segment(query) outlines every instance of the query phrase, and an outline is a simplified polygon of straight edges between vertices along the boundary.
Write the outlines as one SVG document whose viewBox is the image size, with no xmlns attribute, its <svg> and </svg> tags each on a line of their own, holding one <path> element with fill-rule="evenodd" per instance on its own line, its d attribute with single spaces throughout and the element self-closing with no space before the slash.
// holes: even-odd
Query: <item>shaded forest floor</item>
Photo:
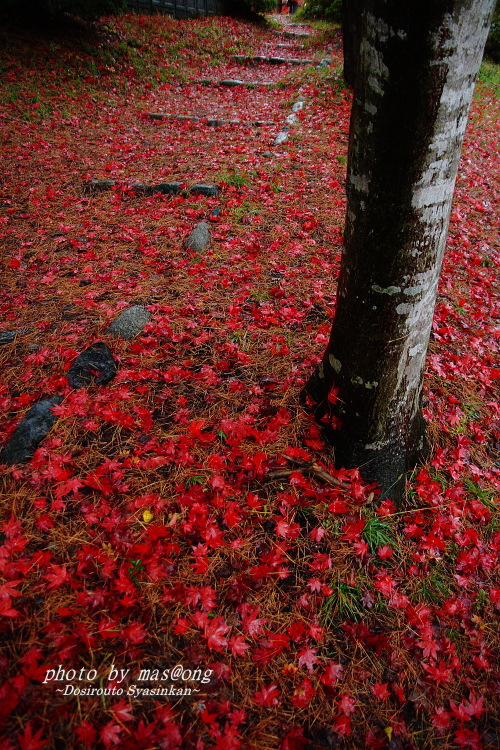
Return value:
<svg viewBox="0 0 500 750">
<path fill-rule="evenodd" d="M 405 505 L 398 510 L 351 471 L 337 471 L 313 421 L 298 405 L 298 392 L 325 347 L 332 320 L 345 208 L 344 188 L 351 93 L 342 84 L 340 33 L 334 28 L 292 38 L 279 26 L 264 31 L 229 19 L 176 20 L 126 15 L 94 27 L 40 33 L 2 28 L 0 111 L 3 165 L 0 181 L 2 274 L 0 333 L 2 446 L 34 402 L 59 395 L 55 424 L 28 464 L 2 465 L 0 559 L 0 718 L 4 727 L 0 748 L 203 748 L 273 750 L 309 748 L 500 748 L 499 416 L 498 389 L 499 243 L 494 207 L 499 195 L 497 68 L 484 64 L 471 112 L 452 216 L 426 374 L 426 412 L 433 449 L 431 460 L 410 478 Z M 107 385 L 71 389 L 65 376 L 78 354 L 97 341 L 109 345 L 118 373 Z M 132 304 L 146 307 L 151 320 L 133 341 L 107 334 L 108 324 Z M 313 59 L 314 64 L 245 64 L 231 55 L 256 55 Z M 185 247 L 185 238 L 202 221 L 208 222 L 212 240 L 203 252 Z M 180 182 L 178 195 L 140 194 L 130 186 Z M 218 187 L 216 196 L 192 195 L 188 189 L 201 183 Z M 305 103 L 287 132 L 282 129 L 300 95 Z M 91 191 L 92 179 L 115 181 L 110 190 Z M 225 79 L 242 80 L 237 87 L 206 84 Z M 273 145 L 279 131 L 289 134 L 284 144 Z M 129 670 L 122 681 L 112 669 Z"/>
</svg>

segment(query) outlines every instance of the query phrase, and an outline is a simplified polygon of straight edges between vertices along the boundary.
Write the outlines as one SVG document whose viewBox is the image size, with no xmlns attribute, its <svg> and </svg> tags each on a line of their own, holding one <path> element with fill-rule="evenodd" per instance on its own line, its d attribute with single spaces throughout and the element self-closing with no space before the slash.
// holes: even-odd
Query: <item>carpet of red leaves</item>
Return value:
<svg viewBox="0 0 500 750">
<path fill-rule="evenodd" d="M 399 510 L 361 482 L 356 471 L 337 471 L 313 421 L 298 406 L 298 390 L 324 349 L 331 323 L 342 236 L 347 138 L 351 93 L 342 87 L 340 33 L 334 28 L 297 40 L 228 19 L 175 20 L 126 15 L 99 25 L 44 32 L 2 29 L 0 109 L 3 165 L 0 186 L 3 274 L 0 329 L 17 331 L 13 342 L 2 345 L 1 430 L 4 445 L 29 407 L 43 397 L 62 394 L 55 425 L 28 464 L 2 467 L 0 558 L 0 749 L 115 748 L 299 750 L 303 748 L 500 748 L 499 416 L 498 385 L 499 246 L 493 206 L 499 192 L 498 117 L 492 83 L 484 80 L 476 91 L 460 171 L 428 362 L 425 408 L 434 452 L 430 461 L 410 478 L 406 502 Z M 120 368 L 110 385 L 71 390 L 64 375 L 78 354 L 94 341 L 107 341 Z M 215 183 L 219 196 L 136 196 L 129 186 L 136 182 Z M 138 338 L 126 342 L 105 333 L 108 323 L 130 304 L 146 305 L 152 318 Z M 256 53 L 333 60 L 325 68 L 234 63 L 230 55 Z M 184 248 L 183 241 L 196 224 L 211 217 L 211 242 L 203 254 Z M 301 89 L 307 103 L 283 146 L 272 145 Z M 268 88 L 203 86 L 199 80 L 229 78 L 274 83 Z M 206 125 L 205 117 L 267 121 L 263 126 Z M 89 193 L 90 179 L 117 180 L 109 192 Z M 198 121 L 150 118 L 158 112 L 201 116 Z M 161 674 L 181 664 L 184 675 Z"/>
</svg>

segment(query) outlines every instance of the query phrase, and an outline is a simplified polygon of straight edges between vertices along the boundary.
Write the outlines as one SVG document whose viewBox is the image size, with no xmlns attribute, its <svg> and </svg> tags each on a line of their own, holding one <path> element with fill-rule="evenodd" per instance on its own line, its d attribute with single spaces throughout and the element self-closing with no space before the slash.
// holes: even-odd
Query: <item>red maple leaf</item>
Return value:
<svg viewBox="0 0 500 750">
<path fill-rule="evenodd" d="M 307 647 L 298 653 L 298 663 L 299 667 L 307 666 L 306 667 L 310 673 L 314 672 L 314 665 L 320 661 L 316 655 L 317 651 L 318 650 Z"/>
<path fill-rule="evenodd" d="M 283 739 L 279 746 L 279 750 L 301 750 L 310 744 L 308 739 L 303 734 L 304 730 L 301 728 L 292 728 Z"/>
<path fill-rule="evenodd" d="M 388 683 L 382 683 L 375 682 L 371 689 L 373 694 L 380 700 L 386 700 L 391 696 L 387 689 Z"/>
<path fill-rule="evenodd" d="M 295 689 L 291 698 L 291 704 L 297 708 L 303 708 L 307 707 L 316 692 L 310 679 L 306 677 L 302 681 Z"/>
<path fill-rule="evenodd" d="M 230 648 L 233 656 L 243 656 L 250 647 L 245 641 L 244 636 L 238 635 L 230 638 L 229 643 Z"/>
<path fill-rule="evenodd" d="M 280 695 L 280 691 L 276 683 L 272 683 L 263 686 L 260 691 L 255 692 L 254 697 L 254 701 L 257 705 L 262 706 L 267 706 L 278 705 L 278 696 Z"/>
<path fill-rule="evenodd" d="M 21 750 L 38 750 L 44 746 L 48 741 L 41 739 L 43 732 L 43 727 L 34 734 L 33 733 L 30 720 L 28 722 L 22 735 L 18 733 L 18 740 Z"/>
<path fill-rule="evenodd" d="M 250 636 L 256 636 L 261 630 L 264 624 L 269 620 L 257 618 L 259 607 L 253 607 L 245 602 L 239 607 L 242 617 L 242 628 L 245 633 Z"/>
<path fill-rule="evenodd" d="M 339 702 L 339 706 L 343 713 L 347 716 L 349 716 L 354 713 L 356 705 L 352 697 L 348 694 L 343 694 L 340 698 Z"/>
<path fill-rule="evenodd" d="M 118 721 L 125 722 L 133 720 L 134 717 L 131 713 L 132 708 L 123 698 L 111 707 L 112 712 L 114 716 Z"/>
<path fill-rule="evenodd" d="M 106 748 L 120 743 L 120 736 L 122 732 L 122 727 L 117 724 L 113 723 L 113 721 L 109 721 L 102 729 L 100 733 L 100 737 L 102 741 Z"/>
<path fill-rule="evenodd" d="M 228 645 L 228 641 L 224 636 L 231 628 L 226 624 L 222 617 L 216 617 L 208 621 L 208 623 L 204 625 L 204 633 L 209 648 L 216 651 L 223 651 Z"/>
<path fill-rule="evenodd" d="M 96 740 L 96 732 L 92 724 L 84 720 L 80 725 L 80 726 L 76 728 L 75 733 L 79 741 L 87 747 L 91 747 L 95 746 Z"/>
<path fill-rule="evenodd" d="M 141 643 L 148 637 L 148 634 L 145 630 L 145 626 L 141 623 L 133 622 L 123 629 L 121 634 L 125 641 L 135 645 Z"/>
<path fill-rule="evenodd" d="M 482 750 L 483 746 L 479 733 L 476 729 L 472 730 L 465 727 L 462 727 L 455 732 L 455 741 L 458 746 L 464 748 L 471 748 L 474 750 Z"/>
<path fill-rule="evenodd" d="M 349 736 L 351 733 L 351 721 L 349 717 L 344 715 L 345 716 L 340 716 L 334 720 L 333 725 L 333 729 L 341 736 Z"/>
<path fill-rule="evenodd" d="M 332 686 L 342 677 L 344 670 L 343 666 L 340 664 L 329 664 L 323 673 L 320 678 L 320 682 L 327 686 Z"/>
<path fill-rule="evenodd" d="M 48 590 L 52 589 L 57 588 L 63 584 L 67 579 L 69 575 L 67 571 L 66 566 L 58 566 L 54 564 L 50 564 L 50 571 L 44 576 L 45 580 L 50 582 L 47 588 Z"/>
<path fill-rule="evenodd" d="M 423 664 L 424 669 L 426 670 L 432 680 L 434 680 L 438 684 L 449 682 L 452 674 L 452 670 L 447 666 L 444 660 L 440 660 L 439 665 Z"/>
<path fill-rule="evenodd" d="M 450 723 L 450 713 L 445 710 L 444 707 L 437 707 L 435 713 L 431 717 L 431 721 L 434 726 L 439 729 L 445 729 L 449 727 Z"/>
</svg>

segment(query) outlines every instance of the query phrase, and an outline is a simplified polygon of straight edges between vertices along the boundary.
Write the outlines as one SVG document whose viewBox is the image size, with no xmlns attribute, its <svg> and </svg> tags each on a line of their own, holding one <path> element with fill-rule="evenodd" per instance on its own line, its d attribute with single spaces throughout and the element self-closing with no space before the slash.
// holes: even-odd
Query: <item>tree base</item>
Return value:
<svg viewBox="0 0 500 750">
<path fill-rule="evenodd" d="M 417 414 L 411 426 L 394 430 L 394 437 L 386 442 L 379 448 L 366 448 L 366 438 L 362 439 L 364 432 L 363 425 L 347 422 L 338 402 L 334 405 L 328 402 L 329 389 L 326 388 L 325 379 L 320 377 L 320 371 L 316 370 L 299 394 L 300 403 L 312 413 L 319 425 L 324 439 L 332 448 L 334 463 L 337 468 L 358 469 L 364 481 L 377 484 L 380 489 L 380 497 L 392 500 L 396 505 L 400 505 L 404 496 L 407 473 L 427 459 L 430 451 L 427 435 L 427 425 L 420 410 Z M 330 425 L 333 417 L 340 419 L 342 425 L 335 429 Z"/>
</svg>

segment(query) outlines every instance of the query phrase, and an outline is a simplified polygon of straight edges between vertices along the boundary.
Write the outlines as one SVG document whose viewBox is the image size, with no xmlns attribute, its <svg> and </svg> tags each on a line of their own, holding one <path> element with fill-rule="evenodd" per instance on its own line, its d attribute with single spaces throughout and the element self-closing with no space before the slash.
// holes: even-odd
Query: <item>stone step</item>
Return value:
<svg viewBox="0 0 500 750">
<path fill-rule="evenodd" d="M 201 79 L 193 82 L 205 86 L 217 86 L 232 87 L 243 86 L 248 89 L 263 87 L 271 88 L 276 86 L 277 82 L 244 81 L 239 79 L 224 79 L 219 81 L 208 79 Z"/>
<path fill-rule="evenodd" d="M 272 56 L 268 57 L 260 55 L 256 55 L 252 56 L 248 55 L 231 55 L 230 59 L 236 62 L 245 63 L 260 63 L 276 65 L 309 65 L 314 64 L 315 61 L 311 59 L 285 58 Z"/>
<path fill-rule="evenodd" d="M 176 120 L 198 122 L 211 127 L 217 127 L 225 125 L 238 125 L 250 127 L 261 127 L 265 125 L 273 125 L 275 122 L 268 120 L 258 120 L 248 121 L 236 119 L 220 119 L 216 117 L 192 115 L 179 115 L 172 113 L 159 113 L 149 112 L 147 115 L 153 119 L 160 120 L 166 119 L 171 120 Z"/>
<path fill-rule="evenodd" d="M 183 187 L 183 183 L 177 182 L 168 183 L 164 182 L 152 184 L 136 183 L 126 186 L 138 194 L 149 196 L 159 193 L 170 195 L 174 195 L 185 192 L 191 195 L 196 195 L 215 196 L 219 194 L 219 190 L 217 186 L 206 184 L 196 184 L 190 187 Z M 93 179 L 86 185 L 90 191 L 97 192 L 111 189 L 119 183 L 115 180 L 103 180 Z"/>
</svg>

